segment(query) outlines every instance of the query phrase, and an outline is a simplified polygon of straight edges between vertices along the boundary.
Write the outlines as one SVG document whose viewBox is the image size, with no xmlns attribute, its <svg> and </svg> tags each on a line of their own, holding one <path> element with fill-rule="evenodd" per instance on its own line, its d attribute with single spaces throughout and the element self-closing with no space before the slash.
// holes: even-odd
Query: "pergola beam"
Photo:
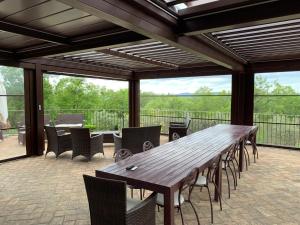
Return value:
<svg viewBox="0 0 300 225">
<path fill-rule="evenodd" d="M 142 41 L 148 39 L 148 38 L 144 36 L 128 30 L 122 29 L 117 29 L 119 30 L 108 31 L 101 33 L 96 34 L 98 35 L 86 37 L 88 36 L 81 37 L 83 38 L 78 37 L 71 40 L 72 46 L 62 45 L 57 45 L 37 46 L 33 48 L 20 49 L 17 53 L 17 58 L 21 59 L 25 59 L 37 57 L 48 56 L 52 56 L 60 54 L 65 53 L 84 50 L 89 49 L 118 45 L 131 42 Z"/>
<path fill-rule="evenodd" d="M 167 63 L 154 60 L 148 59 L 144 57 L 140 57 L 124 53 L 116 51 L 109 49 L 105 49 L 97 51 L 106 54 L 108 54 L 114 56 L 131 60 L 135 61 L 149 64 L 154 65 L 161 67 L 170 68 L 175 69 L 173 68 L 178 68 L 178 66 L 174 64 Z"/>
<path fill-rule="evenodd" d="M 70 44 L 68 39 L 69 38 L 58 35 L 28 27 L 27 27 L 23 25 L 19 25 L 4 21 L 0 21 L 0 30 L 4 31 L 9 32 L 20 35 L 24 35 L 26 36 L 35 38 L 49 42 L 60 44 L 66 44 L 66 45 Z"/>
<path fill-rule="evenodd" d="M 215 32 L 232 29 L 235 29 L 243 27 L 258 25 L 277 22 L 286 20 L 299 19 L 300 17 L 300 1 L 296 0 L 287 0 L 285 1 L 280 0 L 276 1 L 268 1 L 264 4 L 257 4 L 242 8 L 237 8 L 232 10 L 228 10 L 212 14 L 205 15 L 200 17 L 186 18 L 181 25 L 183 27 L 180 33 L 184 33 L 186 35 L 197 35 L 205 33 Z"/>
<path fill-rule="evenodd" d="M 178 37 L 175 31 L 177 27 L 177 23 L 172 27 L 158 18 L 145 12 L 128 1 L 113 0 L 109 1 L 105 0 L 82 0 L 78 1 L 74 0 L 57 0 L 63 3 L 86 12 L 93 15 L 106 20 L 150 38 L 160 41 L 174 47 L 184 50 L 204 59 L 233 70 L 242 71 L 243 69 L 243 64 L 216 49 L 201 41 L 188 37 Z"/>
</svg>

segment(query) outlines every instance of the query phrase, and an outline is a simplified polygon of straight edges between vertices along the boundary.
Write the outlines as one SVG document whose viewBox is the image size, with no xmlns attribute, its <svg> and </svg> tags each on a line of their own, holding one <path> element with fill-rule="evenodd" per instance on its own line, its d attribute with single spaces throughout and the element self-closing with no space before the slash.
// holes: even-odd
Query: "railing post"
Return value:
<svg viewBox="0 0 300 225">
<path fill-rule="evenodd" d="M 231 112 L 231 124 L 244 125 L 253 125 L 253 121 L 254 89 L 254 73 L 250 68 L 246 68 L 245 73 L 232 73 L 232 89 Z"/>
<path fill-rule="evenodd" d="M 140 125 L 140 80 L 129 80 L 129 127 L 139 127 Z"/>
</svg>

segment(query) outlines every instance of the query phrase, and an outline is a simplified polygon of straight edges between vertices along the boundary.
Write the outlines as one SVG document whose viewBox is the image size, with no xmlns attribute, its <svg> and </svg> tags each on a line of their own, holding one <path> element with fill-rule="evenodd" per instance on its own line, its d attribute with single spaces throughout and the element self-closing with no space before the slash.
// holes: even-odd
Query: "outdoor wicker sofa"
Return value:
<svg viewBox="0 0 300 225">
<path fill-rule="evenodd" d="M 101 153 L 104 155 L 103 146 L 103 134 L 99 134 L 91 135 L 89 129 L 90 128 L 70 128 L 72 143 L 72 147 L 73 151 L 72 155 L 72 159 L 77 156 L 81 155 L 87 157 L 90 161 L 94 154 Z"/>
<path fill-rule="evenodd" d="M 156 194 L 152 193 L 148 198 L 142 201 L 133 199 L 128 199 L 126 195 L 127 188 L 126 187 L 126 182 L 122 181 L 112 180 L 94 177 L 83 175 L 84 180 L 89 204 L 90 211 L 91 225 L 156 225 L 155 216 Z"/>
<path fill-rule="evenodd" d="M 147 127 L 141 127 L 123 128 L 122 131 L 122 137 L 118 136 L 119 135 L 114 134 L 115 152 L 115 154 L 118 150 L 123 148 L 128 149 L 134 154 L 142 152 L 146 150 L 151 146 L 151 147 L 155 147 L 160 145 L 160 136 L 161 126 L 151 126 Z"/>
<path fill-rule="evenodd" d="M 64 130 L 71 128 L 79 127 L 83 127 L 84 123 L 84 115 L 82 114 L 59 114 L 55 122 L 55 126 L 59 129 L 66 129 Z"/>
</svg>

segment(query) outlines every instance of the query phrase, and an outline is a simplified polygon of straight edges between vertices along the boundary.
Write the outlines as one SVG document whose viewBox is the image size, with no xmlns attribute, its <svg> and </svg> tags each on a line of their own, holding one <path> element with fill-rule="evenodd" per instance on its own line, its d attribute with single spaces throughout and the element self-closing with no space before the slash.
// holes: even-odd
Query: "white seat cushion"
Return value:
<svg viewBox="0 0 300 225">
<path fill-rule="evenodd" d="M 160 193 L 158 193 L 157 196 L 156 203 L 159 205 L 164 206 L 164 195 Z M 177 190 L 174 194 L 174 206 L 179 206 L 178 197 L 179 193 Z M 183 195 L 180 195 L 180 204 L 183 204 L 185 200 L 184 199 Z"/>
<path fill-rule="evenodd" d="M 207 184 L 207 178 L 204 176 L 199 176 L 195 184 L 195 186 L 203 186 Z"/>
<path fill-rule="evenodd" d="M 135 199 L 127 198 L 127 211 L 131 210 L 133 208 L 142 202 L 143 201 Z"/>
</svg>

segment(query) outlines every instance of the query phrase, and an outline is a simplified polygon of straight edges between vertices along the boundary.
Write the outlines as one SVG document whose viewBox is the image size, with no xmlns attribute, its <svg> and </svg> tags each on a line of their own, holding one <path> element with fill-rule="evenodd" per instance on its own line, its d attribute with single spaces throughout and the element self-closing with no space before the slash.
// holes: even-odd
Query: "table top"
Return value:
<svg viewBox="0 0 300 225">
<path fill-rule="evenodd" d="M 141 184 L 142 187 L 147 187 L 151 190 L 161 190 L 161 188 L 167 188 L 176 189 L 179 187 L 180 181 L 184 179 L 192 169 L 197 167 L 205 169 L 210 160 L 228 150 L 230 146 L 248 135 L 256 126 L 244 126 L 220 124 L 194 133 L 174 141 L 162 145 L 145 152 L 136 154 L 129 158 L 113 164 L 103 169 L 96 170 L 96 176 L 114 179 L 124 180 L 131 184 Z M 135 171 L 127 171 L 126 167 L 130 165 L 134 165 L 138 167 Z"/>
<path fill-rule="evenodd" d="M 90 133 L 95 134 L 113 134 L 113 133 L 117 134 L 121 133 L 118 131 L 94 131 Z"/>
</svg>

